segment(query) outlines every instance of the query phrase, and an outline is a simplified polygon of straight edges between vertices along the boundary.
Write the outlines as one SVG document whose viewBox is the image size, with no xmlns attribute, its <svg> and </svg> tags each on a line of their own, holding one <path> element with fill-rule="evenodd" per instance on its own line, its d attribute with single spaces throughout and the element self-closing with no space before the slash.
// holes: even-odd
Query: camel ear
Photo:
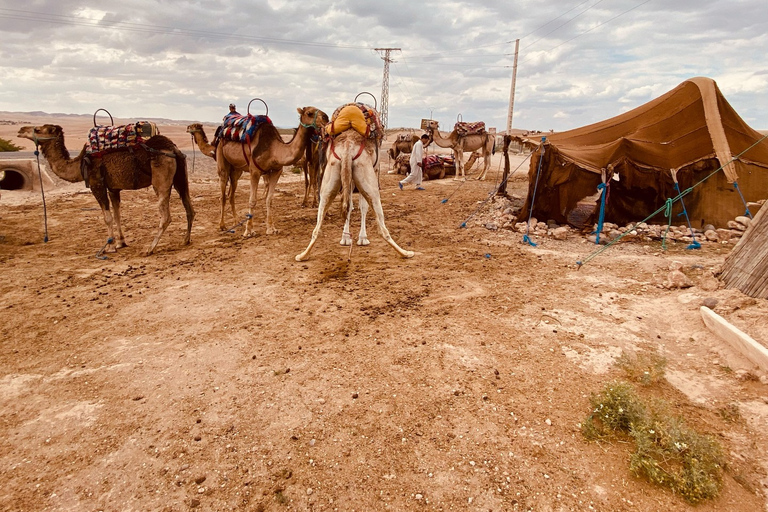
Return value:
<svg viewBox="0 0 768 512">
<path fill-rule="evenodd" d="M 300 108 L 297 108 L 297 112 L 298 112 L 300 116 L 301 115 L 304 113 L 304 109 Z"/>
</svg>

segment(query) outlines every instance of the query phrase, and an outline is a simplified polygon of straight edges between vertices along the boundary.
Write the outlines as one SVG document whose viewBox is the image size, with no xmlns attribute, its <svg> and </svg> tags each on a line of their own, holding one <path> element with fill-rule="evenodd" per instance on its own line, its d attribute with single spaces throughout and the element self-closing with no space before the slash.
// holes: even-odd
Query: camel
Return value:
<svg viewBox="0 0 768 512">
<path fill-rule="evenodd" d="M 447 137 L 443 137 L 439 130 L 438 121 L 434 120 L 429 120 L 427 127 L 427 132 L 430 136 L 430 141 L 434 141 L 439 146 L 445 148 L 451 148 L 454 154 L 456 173 L 455 180 L 465 177 L 464 166 L 462 162 L 464 152 L 481 150 L 483 158 L 483 169 L 477 179 L 484 180 L 490 165 L 490 158 L 495 148 L 495 138 L 492 134 L 488 133 L 464 135 L 459 135 L 455 129 L 449 133 Z"/>
<path fill-rule="evenodd" d="M 348 220 L 351 208 L 351 196 L 355 185 L 362 196 L 368 204 L 364 206 L 361 198 L 361 213 L 367 210 L 367 205 L 373 208 L 381 235 L 403 258 L 412 258 L 415 252 L 403 250 L 392 238 L 385 225 L 374 164 L 378 141 L 373 138 L 367 138 L 351 128 L 338 134 L 326 151 L 326 166 L 322 180 L 316 226 L 313 231 L 309 244 L 305 250 L 295 257 L 295 261 L 306 261 L 319 236 L 323 221 L 329 207 L 336 195 L 341 191 L 342 197 L 342 212 Z M 358 238 L 358 244 L 364 245 L 363 238 Z M 348 234 L 348 224 L 344 230 Z M 361 228 L 361 237 L 364 232 Z"/>
<path fill-rule="evenodd" d="M 186 211 L 187 225 L 184 246 L 190 243 L 192 223 L 195 215 L 190 196 L 185 156 L 171 140 L 161 135 L 155 135 L 138 145 L 90 157 L 90 163 L 86 159 L 85 145 L 77 157 L 72 160 L 65 145 L 63 129 L 59 126 L 47 124 L 40 126 L 25 126 L 19 130 L 18 137 L 29 139 L 39 146 L 55 174 L 69 182 L 85 181 L 81 171 L 81 164 L 86 160 L 88 186 L 101 207 L 108 230 L 108 241 L 103 250 L 110 253 L 127 246 L 121 227 L 120 202 L 120 190 L 136 190 L 152 186 L 157 196 L 160 215 L 160 225 L 157 233 L 145 254 L 151 255 L 171 221 L 169 202 L 172 186 L 179 194 Z M 110 213 L 110 202 L 115 214 Z"/>
<path fill-rule="evenodd" d="M 238 219 L 235 208 L 235 194 L 238 180 L 244 171 L 250 172 L 251 189 L 249 199 L 249 212 L 243 237 L 253 236 L 253 218 L 259 180 L 264 176 L 266 184 L 266 234 L 277 233 L 271 214 L 271 200 L 278 180 L 282 172 L 283 166 L 292 165 L 299 160 L 308 143 L 310 136 L 319 131 L 328 123 L 328 116 L 317 108 L 310 106 L 297 109 L 300 119 L 300 124 L 293 137 L 288 143 L 284 142 L 277 129 L 271 124 L 265 124 L 257 130 L 255 138 L 250 144 L 222 139 L 216 147 L 216 158 L 221 191 L 221 204 L 220 229 L 227 230 L 225 222 L 226 202 L 228 196 L 233 217 Z M 226 192 L 229 183 L 229 193 Z"/>
<path fill-rule="evenodd" d="M 186 132 L 190 133 L 195 143 L 198 147 L 201 153 L 215 159 L 216 153 L 216 147 L 209 143 L 207 136 L 201 123 L 195 123 L 188 125 Z"/>
<path fill-rule="evenodd" d="M 389 155 L 392 160 L 396 160 L 400 154 L 407 153 L 411 153 L 414 145 L 420 138 L 420 136 L 413 134 L 410 138 L 405 140 L 398 138 L 389 149 Z"/>
<path fill-rule="evenodd" d="M 455 175 L 455 165 L 449 165 L 445 163 L 442 165 L 425 168 L 423 172 L 423 180 L 443 179 L 446 175 Z M 397 174 L 406 175 L 410 173 L 410 163 L 408 154 L 402 154 L 397 157 L 395 164 L 395 171 Z M 464 166 L 465 170 L 470 170 L 480 155 L 477 151 L 473 151 Z"/>
</svg>

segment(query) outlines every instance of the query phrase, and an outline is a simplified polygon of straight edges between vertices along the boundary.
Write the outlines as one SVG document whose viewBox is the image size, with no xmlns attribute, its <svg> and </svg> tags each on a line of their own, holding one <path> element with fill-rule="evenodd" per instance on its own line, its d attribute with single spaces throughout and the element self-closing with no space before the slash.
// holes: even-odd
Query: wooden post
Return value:
<svg viewBox="0 0 768 512">
<path fill-rule="evenodd" d="M 503 145 L 504 169 L 501 185 L 500 185 L 496 195 L 501 196 L 506 196 L 506 192 L 507 180 L 509 176 L 510 168 L 510 164 L 509 157 L 508 153 L 512 138 L 509 134 L 504 134 Z"/>
</svg>

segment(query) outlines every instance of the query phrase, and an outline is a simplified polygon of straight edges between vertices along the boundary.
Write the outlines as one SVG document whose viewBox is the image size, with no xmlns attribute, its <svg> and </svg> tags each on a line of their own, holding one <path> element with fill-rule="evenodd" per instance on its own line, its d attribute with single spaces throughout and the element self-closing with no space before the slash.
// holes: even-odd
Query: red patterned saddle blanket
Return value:
<svg viewBox="0 0 768 512">
<path fill-rule="evenodd" d="M 454 166 L 455 162 L 453 157 L 449 156 L 441 155 L 428 155 L 424 161 L 424 168 L 429 169 L 440 166 L 445 166 L 450 167 Z"/>
<path fill-rule="evenodd" d="M 146 121 L 141 121 L 133 124 L 118 126 L 96 126 L 89 131 L 86 147 L 86 153 L 97 156 L 107 151 L 117 150 L 129 148 L 139 144 L 155 135 L 159 134 L 156 124 Z"/>
<path fill-rule="evenodd" d="M 245 115 L 234 113 L 230 113 L 225 116 L 221 125 L 217 129 L 215 133 L 215 144 L 218 140 L 223 139 L 243 143 L 249 143 L 254 137 L 257 130 L 265 124 L 272 124 L 271 119 L 265 115 L 254 116 L 249 114 Z"/>
<path fill-rule="evenodd" d="M 458 134 L 464 136 L 464 135 L 481 134 L 485 133 L 485 123 L 481 121 L 472 123 L 466 122 L 457 122 L 454 127 Z"/>
</svg>

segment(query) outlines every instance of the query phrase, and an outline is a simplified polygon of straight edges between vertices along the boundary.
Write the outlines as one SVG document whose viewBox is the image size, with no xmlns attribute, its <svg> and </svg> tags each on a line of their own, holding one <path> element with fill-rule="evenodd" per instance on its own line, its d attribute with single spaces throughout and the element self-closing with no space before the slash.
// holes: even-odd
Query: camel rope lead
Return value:
<svg viewBox="0 0 768 512">
<path fill-rule="evenodd" d="M 49 240 L 48 234 L 47 219 L 47 210 L 44 192 L 44 187 L 41 169 L 39 158 L 39 147 L 38 142 L 39 141 L 35 140 L 35 144 L 36 148 L 34 152 L 37 162 L 38 172 L 40 184 L 42 200 L 44 212 L 44 241 L 46 244 Z"/>
</svg>

